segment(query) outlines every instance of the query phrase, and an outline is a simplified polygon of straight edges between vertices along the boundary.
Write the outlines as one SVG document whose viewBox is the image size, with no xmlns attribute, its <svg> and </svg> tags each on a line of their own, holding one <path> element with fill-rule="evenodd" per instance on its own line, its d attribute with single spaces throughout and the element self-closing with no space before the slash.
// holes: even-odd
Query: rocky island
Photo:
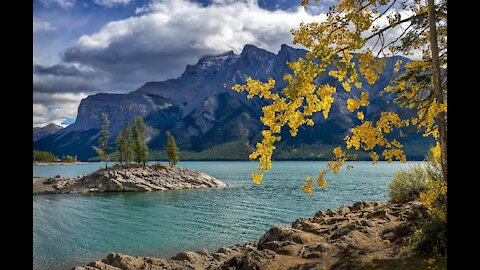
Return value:
<svg viewBox="0 0 480 270">
<path fill-rule="evenodd" d="M 51 178 L 47 178 L 33 177 L 33 194 L 54 194 L 77 193 L 106 192 L 120 192 L 153 191 L 188 189 L 219 187 L 226 187 L 227 184 L 217 179 L 202 172 L 178 167 L 166 167 L 153 165 L 153 166 L 140 167 L 136 168 L 114 168 L 106 170 L 99 170 L 88 175 L 71 178 L 58 176 Z"/>
<path fill-rule="evenodd" d="M 228 270 L 251 269 L 287 269 L 291 270 L 310 269 L 354 269 L 358 270 L 375 269 L 445 269 L 445 261 L 437 260 L 428 260 L 412 253 L 408 246 L 418 225 L 418 221 L 426 214 L 426 209 L 420 202 L 414 201 L 403 204 L 397 204 L 381 202 L 368 202 L 362 201 L 349 206 L 344 206 L 337 210 L 318 211 L 313 218 L 299 219 L 293 222 L 291 227 L 283 226 L 274 226 L 268 231 L 255 243 L 238 244 L 230 247 L 224 247 L 212 253 L 205 249 L 195 252 L 186 251 L 181 252 L 169 259 L 163 259 L 148 257 L 137 257 L 115 253 L 111 253 L 104 259 L 92 262 L 85 266 L 74 267 L 73 270 L 90 270 L 107 269 L 111 270 L 164 269 L 168 270 L 181 269 L 211 270 L 216 269 Z"/>
</svg>

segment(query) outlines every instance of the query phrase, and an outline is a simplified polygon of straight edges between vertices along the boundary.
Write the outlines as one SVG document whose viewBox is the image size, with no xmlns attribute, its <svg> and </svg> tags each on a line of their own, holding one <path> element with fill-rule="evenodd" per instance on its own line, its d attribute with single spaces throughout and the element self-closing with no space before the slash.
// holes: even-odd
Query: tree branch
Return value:
<svg viewBox="0 0 480 270">
<path fill-rule="evenodd" d="M 410 21 L 414 19 L 422 17 L 427 15 L 428 12 L 423 12 L 407 18 L 406 18 L 395 23 L 391 24 L 386 27 L 375 33 L 374 33 L 365 39 L 367 41 L 374 37 L 379 35 L 388 30 L 395 27 L 400 24 Z"/>
</svg>

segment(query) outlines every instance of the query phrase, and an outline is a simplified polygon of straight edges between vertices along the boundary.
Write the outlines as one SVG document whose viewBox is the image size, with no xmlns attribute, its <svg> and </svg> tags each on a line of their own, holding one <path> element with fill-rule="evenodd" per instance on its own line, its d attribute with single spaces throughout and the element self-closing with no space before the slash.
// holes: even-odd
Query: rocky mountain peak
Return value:
<svg viewBox="0 0 480 270">
<path fill-rule="evenodd" d="M 33 130 L 33 141 L 35 141 L 47 136 L 58 132 L 59 131 L 63 129 L 63 127 L 59 125 L 52 123 L 49 124 L 43 127 L 34 127 Z"/>
</svg>

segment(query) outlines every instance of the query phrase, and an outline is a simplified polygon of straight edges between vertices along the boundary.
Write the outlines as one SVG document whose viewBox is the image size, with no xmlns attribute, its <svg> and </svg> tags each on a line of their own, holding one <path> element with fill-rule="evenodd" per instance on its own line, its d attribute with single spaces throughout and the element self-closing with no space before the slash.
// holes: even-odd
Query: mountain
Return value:
<svg viewBox="0 0 480 270">
<path fill-rule="evenodd" d="M 34 142 L 34 149 L 51 151 L 58 155 L 77 155 L 82 161 L 96 155 L 91 146 L 97 144 L 101 122 L 101 112 L 108 113 L 110 120 L 111 143 L 114 144 L 118 131 L 122 129 L 125 122 L 130 121 L 134 115 L 142 115 L 148 127 L 149 147 L 153 150 L 163 150 L 166 143 L 165 131 L 169 129 L 175 137 L 177 144 L 182 151 L 199 152 L 232 142 L 246 141 L 245 147 L 252 147 L 260 138 L 259 134 L 263 127 L 259 119 L 261 115 L 261 107 L 268 103 L 257 98 L 248 100 L 245 93 L 236 93 L 229 88 L 235 83 L 244 83 L 248 76 L 265 81 L 270 77 L 276 80 L 278 90 L 287 84 L 283 80 L 284 73 L 292 73 L 286 63 L 304 57 L 307 51 L 283 45 L 277 55 L 252 45 L 246 45 L 240 54 L 229 51 L 219 55 L 204 56 L 194 65 L 188 65 L 180 77 L 159 82 L 148 82 L 135 91 L 125 94 L 115 94 L 101 93 L 89 96 L 80 102 L 76 122 L 56 133 L 49 135 Z M 321 114 L 317 114 L 314 119 L 317 124 L 313 127 L 301 128 L 297 137 L 292 138 L 284 132 L 281 145 L 294 147 L 304 145 L 330 145 L 342 143 L 352 124 L 358 122 L 355 116 L 346 110 L 346 92 L 338 91 L 334 97 L 342 102 L 335 102 L 332 107 L 330 117 L 326 121 Z M 394 100 L 392 95 L 379 96 L 380 92 L 388 83 L 395 62 L 399 57 L 389 59 L 385 70 L 376 84 L 370 85 L 363 81 L 363 90 L 368 92 L 371 103 L 365 117 L 373 115 L 379 108 Z M 325 75 L 317 79 L 320 82 L 338 85 L 333 79 Z M 359 97 L 360 90 L 353 88 L 350 94 Z M 401 57 L 406 64 L 408 59 Z"/>
<path fill-rule="evenodd" d="M 63 129 L 63 127 L 62 126 L 52 123 L 42 127 L 34 127 L 33 130 L 32 134 L 33 136 L 33 141 L 35 141 L 43 138 L 47 136 L 55 133 Z"/>
</svg>

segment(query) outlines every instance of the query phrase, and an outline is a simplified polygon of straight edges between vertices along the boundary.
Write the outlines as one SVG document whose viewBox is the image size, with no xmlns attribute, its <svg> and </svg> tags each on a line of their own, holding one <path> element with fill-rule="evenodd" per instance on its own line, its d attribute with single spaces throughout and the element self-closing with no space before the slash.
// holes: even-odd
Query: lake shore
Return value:
<svg viewBox="0 0 480 270">
<path fill-rule="evenodd" d="M 447 266 L 445 260 L 441 259 L 428 264 L 426 259 L 414 254 L 408 246 L 419 221 L 426 215 L 426 210 L 420 202 L 414 201 L 403 204 L 395 204 L 383 202 L 371 202 L 361 201 L 349 206 L 345 205 L 337 210 L 318 211 L 313 218 L 303 218 L 295 220 L 291 227 L 285 226 L 274 226 L 269 230 L 255 243 L 238 244 L 228 247 L 223 247 L 214 252 L 203 249 L 195 252 L 187 251 L 181 252 L 169 259 L 165 259 L 149 257 L 138 257 L 115 253 L 110 253 L 104 259 L 92 262 L 85 266 L 79 266 L 72 269 L 76 270 L 117 269 L 133 270 L 140 269 L 196 269 L 200 270 L 215 269 L 354 269 L 362 270 L 371 269 L 443 269 Z"/>
<path fill-rule="evenodd" d="M 124 168 L 120 167 L 111 168 L 107 170 L 99 170 L 87 175 L 73 178 L 63 177 L 59 175 L 49 178 L 33 177 L 33 194 L 57 194 L 80 193 L 126 192 L 140 192 L 169 190 L 190 189 L 220 187 L 226 187 L 227 184 L 217 179 L 202 172 L 178 167 L 154 166 Z"/>
<path fill-rule="evenodd" d="M 78 162 L 33 162 L 33 165 L 35 166 L 39 166 L 56 165 L 77 165 L 88 164 L 88 162 L 82 162 L 76 161 Z"/>
</svg>

